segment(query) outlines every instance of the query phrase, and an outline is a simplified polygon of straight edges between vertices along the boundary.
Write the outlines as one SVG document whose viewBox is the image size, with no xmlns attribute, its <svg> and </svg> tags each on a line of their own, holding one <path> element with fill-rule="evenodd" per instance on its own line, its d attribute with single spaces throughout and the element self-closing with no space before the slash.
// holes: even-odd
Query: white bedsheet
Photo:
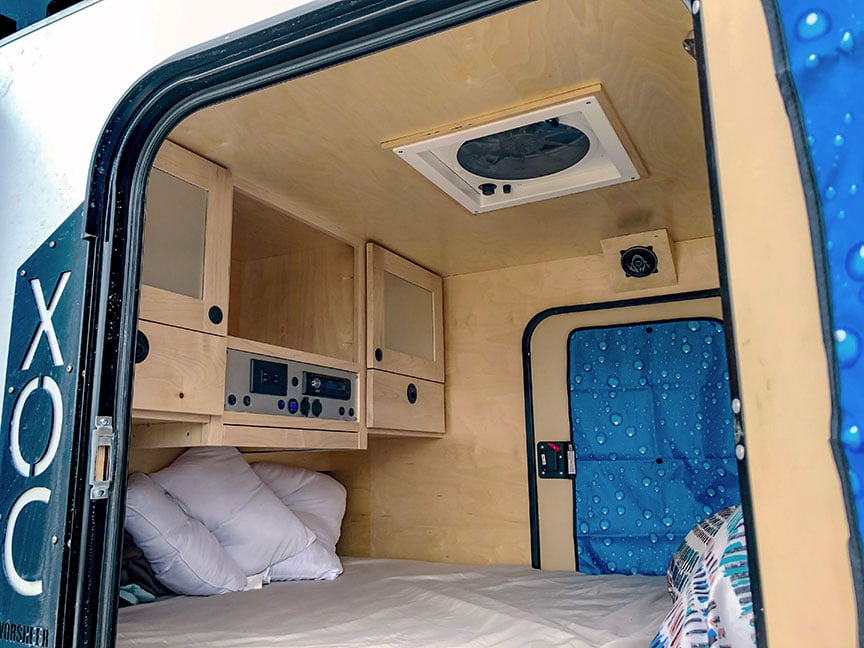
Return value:
<svg viewBox="0 0 864 648">
<path fill-rule="evenodd" d="M 324 647 L 381 648 L 403 646 L 435 648 L 505 646 L 515 648 L 557 646 L 603 648 L 647 648 L 671 605 L 663 577 L 633 576 L 591 576 L 569 572 L 548 572 L 513 566 L 463 566 L 396 560 L 345 558 L 343 575 L 335 581 L 273 583 L 260 590 L 207 597 L 181 597 L 120 609 L 117 648 L 151 648 L 167 646 L 251 647 Z"/>
</svg>

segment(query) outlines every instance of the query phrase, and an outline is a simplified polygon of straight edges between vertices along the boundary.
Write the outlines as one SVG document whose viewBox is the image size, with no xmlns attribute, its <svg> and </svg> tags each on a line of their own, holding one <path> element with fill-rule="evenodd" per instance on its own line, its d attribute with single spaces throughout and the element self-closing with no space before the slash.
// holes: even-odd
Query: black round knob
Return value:
<svg viewBox="0 0 864 648">
<path fill-rule="evenodd" d="M 418 395 L 417 388 L 413 383 L 409 383 L 406 391 L 406 395 L 409 403 L 413 404 L 417 401 Z"/>
<path fill-rule="evenodd" d="M 249 406 L 251 405 L 251 398 L 249 395 L 245 395 L 243 398 L 243 404 L 248 407 Z"/>
<path fill-rule="evenodd" d="M 484 196 L 490 196 L 494 194 L 498 186 L 493 183 L 484 183 L 479 185 L 479 189 Z"/>
<path fill-rule="evenodd" d="M 148 337 L 143 332 L 139 330 L 136 335 L 135 357 L 134 362 L 137 364 L 143 362 L 148 357 L 150 348 Z"/>
<path fill-rule="evenodd" d="M 232 406 L 236 405 L 237 399 L 235 395 L 233 394 L 229 394 L 228 398 L 227 396 L 227 401 L 230 406 Z"/>
<path fill-rule="evenodd" d="M 223 320 L 223 313 L 220 307 L 215 305 L 211 306 L 208 312 L 208 316 L 211 322 L 216 325 L 220 324 Z"/>
<path fill-rule="evenodd" d="M 321 415 L 323 408 L 321 401 L 316 398 L 312 403 L 311 408 L 311 412 L 313 416 L 317 417 Z"/>
<path fill-rule="evenodd" d="M 383 352 L 381 348 L 376 348 L 374 353 L 375 357 L 376 360 L 380 362 L 383 358 Z"/>
</svg>

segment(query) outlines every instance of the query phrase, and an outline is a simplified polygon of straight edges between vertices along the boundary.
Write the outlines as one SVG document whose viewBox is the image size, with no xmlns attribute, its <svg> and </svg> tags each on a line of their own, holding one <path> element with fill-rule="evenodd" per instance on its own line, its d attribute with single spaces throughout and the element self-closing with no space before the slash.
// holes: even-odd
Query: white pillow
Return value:
<svg viewBox="0 0 864 648">
<path fill-rule="evenodd" d="M 174 592 L 189 595 L 210 595 L 242 590 L 246 584 L 246 578 L 239 566 L 230 558 L 213 534 L 199 521 L 189 518 L 167 494 L 145 474 L 133 474 L 128 478 L 126 516 L 126 528 L 152 567 L 156 578 Z"/>
<path fill-rule="evenodd" d="M 258 476 L 278 497 L 281 501 L 304 521 L 314 532 L 318 538 L 335 548 L 341 533 L 341 526 L 346 507 L 346 491 L 343 485 L 328 475 L 300 468 L 265 462 L 251 465 Z"/>
<path fill-rule="evenodd" d="M 253 464 L 255 472 L 303 522 L 309 528 L 315 533 L 317 539 L 309 548 L 297 555 L 275 564 L 270 571 L 270 580 L 332 580 L 342 573 L 342 565 L 335 551 L 335 546 L 339 538 L 346 504 L 346 490 L 338 481 L 326 475 L 303 469 L 268 463 Z"/>
<path fill-rule="evenodd" d="M 280 500 L 258 477 L 236 448 L 226 447 L 202 447 L 189 449 L 168 467 L 151 475 L 154 481 L 177 500 L 183 511 L 204 523 L 247 576 L 261 572 L 270 566 L 303 551 L 315 540 L 315 536 Z"/>
</svg>

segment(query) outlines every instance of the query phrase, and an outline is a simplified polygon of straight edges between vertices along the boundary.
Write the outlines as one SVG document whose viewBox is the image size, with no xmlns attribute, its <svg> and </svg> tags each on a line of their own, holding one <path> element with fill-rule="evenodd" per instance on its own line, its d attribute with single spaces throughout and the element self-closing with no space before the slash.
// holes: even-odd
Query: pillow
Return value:
<svg viewBox="0 0 864 648">
<path fill-rule="evenodd" d="M 189 449 L 169 466 L 151 475 L 152 479 L 173 497 L 187 514 L 199 520 L 211 531 L 246 576 L 260 573 L 272 565 L 301 552 L 315 540 L 315 536 L 280 500 L 258 477 L 236 448 L 226 447 L 201 447 Z"/>
<path fill-rule="evenodd" d="M 317 539 L 309 548 L 297 555 L 273 565 L 269 575 L 271 580 L 332 580 L 342 573 L 341 562 L 335 552 L 335 546 L 339 538 L 346 504 L 346 490 L 338 481 L 326 475 L 303 469 L 268 463 L 257 463 L 252 467 L 266 485 L 273 490 L 284 504 L 293 510 L 306 526 L 314 532 Z"/>
<path fill-rule="evenodd" d="M 720 512 L 726 516 L 720 526 L 708 540 L 688 579 L 683 582 L 671 609 L 651 644 L 652 648 L 702 648 L 715 645 L 739 648 L 756 647 L 754 617 L 747 557 L 746 540 L 741 507 L 737 506 Z"/>
<path fill-rule="evenodd" d="M 675 601 L 680 595 L 682 590 L 691 582 L 694 571 L 711 546 L 714 538 L 729 518 L 736 510 L 740 510 L 740 506 L 733 506 L 722 510 L 701 521 L 689 532 L 673 555 L 667 570 L 667 583 L 670 594 Z"/>
<path fill-rule="evenodd" d="M 343 485 L 328 475 L 300 468 L 265 462 L 253 464 L 252 468 L 264 484 L 274 492 L 283 504 L 302 517 L 307 526 L 313 529 L 317 537 L 334 548 L 341 534 L 341 526 L 346 507 L 346 491 Z"/>
<path fill-rule="evenodd" d="M 126 516 L 126 529 L 150 564 L 157 579 L 174 592 L 190 595 L 210 595 L 242 590 L 246 584 L 246 578 L 239 566 L 230 558 L 215 536 L 199 521 L 189 518 L 165 492 L 145 474 L 133 474 L 128 478 Z"/>
</svg>

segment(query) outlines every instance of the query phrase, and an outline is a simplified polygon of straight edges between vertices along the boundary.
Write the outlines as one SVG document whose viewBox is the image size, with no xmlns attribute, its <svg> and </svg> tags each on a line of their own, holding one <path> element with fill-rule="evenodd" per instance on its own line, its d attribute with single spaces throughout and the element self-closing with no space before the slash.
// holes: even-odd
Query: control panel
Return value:
<svg viewBox="0 0 864 648">
<path fill-rule="evenodd" d="M 227 354 L 225 405 L 225 411 L 244 412 L 306 418 L 351 421 L 357 421 L 357 374 L 352 372 L 230 349 Z"/>
</svg>

